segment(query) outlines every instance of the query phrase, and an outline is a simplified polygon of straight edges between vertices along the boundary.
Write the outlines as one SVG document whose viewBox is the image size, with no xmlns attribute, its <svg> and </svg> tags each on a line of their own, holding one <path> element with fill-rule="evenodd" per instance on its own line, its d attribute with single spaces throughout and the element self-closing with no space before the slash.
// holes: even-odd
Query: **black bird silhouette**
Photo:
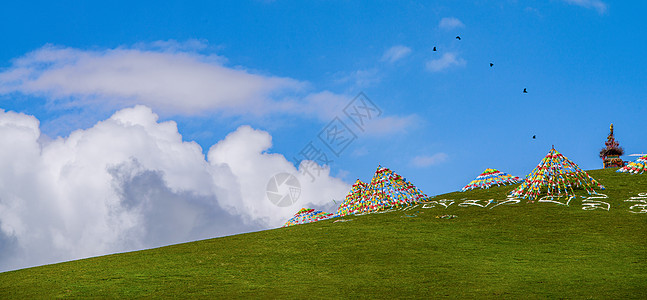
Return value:
<svg viewBox="0 0 647 300">
<path fill-rule="evenodd" d="M 492 63 L 488 64 L 491 66 L 489 67 L 493 67 L 494 64 Z"/>
<path fill-rule="evenodd" d="M 437 51 L 435 46 L 434 46 L 432 51 Z"/>
<path fill-rule="evenodd" d="M 536 139 L 536 135 L 533 135 L 533 139 Z"/>
<path fill-rule="evenodd" d="M 524 88 L 523 93 L 528 93 L 526 88 Z"/>
<path fill-rule="evenodd" d="M 456 36 L 456 38 L 457 40 L 461 40 L 461 37 L 460 36 Z"/>
</svg>

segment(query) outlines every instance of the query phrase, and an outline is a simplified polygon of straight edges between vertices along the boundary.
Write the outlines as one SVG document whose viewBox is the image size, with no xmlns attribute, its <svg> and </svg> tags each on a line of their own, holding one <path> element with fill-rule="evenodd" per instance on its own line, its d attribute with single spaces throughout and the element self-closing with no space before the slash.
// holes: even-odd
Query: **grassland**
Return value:
<svg viewBox="0 0 647 300">
<path fill-rule="evenodd" d="M 610 209 L 583 210 L 582 200 L 575 200 L 568 206 L 546 203 L 502 205 L 493 208 L 476 206 L 462 207 L 458 205 L 468 199 L 502 201 L 513 186 L 436 196 L 433 200 L 449 199 L 456 202 L 447 208 L 439 206 L 344 218 L 352 221 L 335 223 L 331 220 L 291 227 L 213 239 L 147 250 L 93 258 L 9 272 L 0 273 L 0 298 L 41 298 L 66 297 L 133 298 L 137 297 L 272 298 L 392 298 L 396 297 L 421 298 L 582 298 L 605 299 L 647 299 L 647 215 L 629 212 L 630 203 L 623 201 L 647 191 L 647 175 L 618 174 L 609 169 L 589 171 L 591 175 L 608 188 L 602 192 L 610 197 L 602 200 L 610 205 Z M 435 218 L 446 214 L 457 215 L 454 219 Z"/>
</svg>

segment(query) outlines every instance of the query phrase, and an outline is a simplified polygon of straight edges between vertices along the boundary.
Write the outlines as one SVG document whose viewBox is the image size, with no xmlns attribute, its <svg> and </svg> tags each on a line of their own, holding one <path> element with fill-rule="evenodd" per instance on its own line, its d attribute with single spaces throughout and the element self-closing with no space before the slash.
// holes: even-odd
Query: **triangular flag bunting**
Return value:
<svg viewBox="0 0 647 300">
<path fill-rule="evenodd" d="M 337 212 L 340 216 L 344 216 L 349 214 L 356 209 L 359 204 L 363 198 L 366 190 L 367 192 L 367 184 L 363 182 L 358 178 L 354 184 L 353 184 L 349 193 L 345 198 L 338 208 Z"/>
<path fill-rule="evenodd" d="M 544 189 L 546 190 L 546 195 L 554 197 L 567 196 L 575 196 L 574 188 L 584 188 L 589 194 L 596 194 L 594 187 L 605 188 L 575 164 L 553 148 L 552 148 L 533 171 L 527 176 L 522 184 L 517 188 L 511 191 L 510 195 L 515 197 L 533 199 L 538 198 Z"/>
<path fill-rule="evenodd" d="M 632 174 L 641 174 L 647 171 L 647 155 L 646 155 L 639 157 L 635 162 L 631 162 L 625 166 L 617 170 L 616 172 L 624 172 Z"/>
<path fill-rule="evenodd" d="M 461 189 L 462 192 L 473 189 L 479 188 L 483 189 L 487 189 L 495 185 L 498 186 L 512 184 L 520 182 L 521 178 L 514 176 L 508 174 L 495 169 L 488 168 L 475 179 Z"/>
<path fill-rule="evenodd" d="M 333 213 L 329 213 L 322 211 L 317 210 L 313 209 L 303 208 L 297 212 L 294 216 L 285 223 L 282 227 L 286 227 L 296 225 L 305 224 L 337 217 L 337 215 Z"/>
<path fill-rule="evenodd" d="M 337 212 L 339 216 L 361 213 L 368 213 L 380 211 L 393 207 L 400 207 L 415 204 L 429 197 L 404 178 L 387 168 L 379 166 L 369 184 L 364 183 L 358 179 L 352 187 L 351 190 L 339 208 Z"/>
</svg>

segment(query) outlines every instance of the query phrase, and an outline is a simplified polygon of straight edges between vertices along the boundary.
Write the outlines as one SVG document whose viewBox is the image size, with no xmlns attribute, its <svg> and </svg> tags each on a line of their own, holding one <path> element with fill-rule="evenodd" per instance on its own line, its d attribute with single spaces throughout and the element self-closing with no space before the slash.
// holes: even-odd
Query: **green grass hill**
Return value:
<svg viewBox="0 0 647 300">
<path fill-rule="evenodd" d="M 604 199 L 575 199 L 567 206 L 554 203 L 505 202 L 506 194 L 517 185 L 435 196 L 432 203 L 386 213 L 343 217 L 348 222 L 334 222 L 340 218 L 320 222 L 176 245 L 153 249 L 86 259 L 8 272 L 0 273 L 0 299 L 12 298 L 19 299 L 66 297 L 131 298 L 139 297 L 270 298 L 402 298 L 546 298 L 647 299 L 647 213 L 639 213 L 641 201 L 647 201 L 647 175 L 616 174 L 614 169 L 588 171 L 590 175 L 606 186 Z M 453 219 L 438 218 L 442 215 L 456 215 Z"/>
</svg>

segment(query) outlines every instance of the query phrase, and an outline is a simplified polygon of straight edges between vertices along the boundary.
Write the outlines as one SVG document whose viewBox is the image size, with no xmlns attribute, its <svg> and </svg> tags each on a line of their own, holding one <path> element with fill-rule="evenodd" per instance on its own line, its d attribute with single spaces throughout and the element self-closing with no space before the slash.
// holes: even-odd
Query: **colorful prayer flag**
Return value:
<svg viewBox="0 0 647 300">
<path fill-rule="evenodd" d="M 647 172 L 647 155 L 643 155 L 645 156 L 640 157 L 635 161 L 630 163 L 623 167 L 617 170 L 616 172 L 621 172 L 633 174 L 643 174 L 646 170 Z"/>
<path fill-rule="evenodd" d="M 575 195 L 573 188 L 583 188 L 590 194 L 595 194 L 594 186 L 604 190 L 604 186 L 600 184 L 587 173 L 579 168 L 578 166 L 553 148 L 552 148 L 535 169 L 527 176 L 522 184 L 517 188 L 511 191 L 510 195 L 514 197 L 534 199 L 544 192 L 541 191 L 546 189 L 546 195 L 555 197 Z"/>
<path fill-rule="evenodd" d="M 461 191 L 465 191 L 477 188 L 486 189 L 490 188 L 496 184 L 497 186 L 517 183 L 523 180 L 517 176 L 513 176 L 495 169 L 488 168 L 475 179 L 465 186 Z"/>
</svg>

